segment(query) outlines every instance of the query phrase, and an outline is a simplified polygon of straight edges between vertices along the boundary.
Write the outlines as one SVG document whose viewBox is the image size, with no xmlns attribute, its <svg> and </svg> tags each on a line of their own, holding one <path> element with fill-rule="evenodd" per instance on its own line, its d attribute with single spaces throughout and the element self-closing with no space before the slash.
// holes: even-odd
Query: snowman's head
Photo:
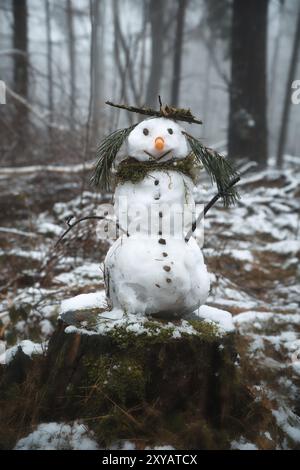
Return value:
<svg viewBox="0 0 300 470">
<path fill-rule="evenodd" d="M 192 114 L 190 110 L 180 109 L 162 105 L 160 100 L 160 111 L 143 108 L 130 107 L 123 105 L 116 105 L 110 102 L 106 103 L 113 106 L 135 112 L 159 117 L 150 118 L 126 128 L 114 131 L 101 141 L 97 149 L 97 156 L 98 160 L 92 178 L 94 184 L 105 190 L 110 189 L 113 170 L 124 158 L 122 152 L 123 144 L 127 143 L 127 152 L 125 156 L 125 165 L 131 160 L 127 157 L 132 157 L 140 161 L 164 162 L 173 159 L 183 159 L 190 154 L 193 161 L 193 166 L 203 166 L 211 178 L 217 185 L 225 205 L 230 205 L 238 198 L 238 194 L 233 185 L 239 178 L 235 167 L 225 158 L 212 149 L 206 147 L 200 140 L 185 132 L 183 128 L 176 123 L 180 121 L 201 124 Z"/>
<path fill-rule="evenodd" d="M 182 132 L 185 130 L 174 121 L 163 117 L 158 118 L 151 118 L 143 121 L 136 126 L 130 133 L 128 137 L 128 155 L 135 158 L 140 161 L 146 161 L 150 160 L 157 161 L 166 161 L 170 159 L 181 159 L 187 156 L 188 152 L 188 146 L 186 138 Z"/>
</svg>

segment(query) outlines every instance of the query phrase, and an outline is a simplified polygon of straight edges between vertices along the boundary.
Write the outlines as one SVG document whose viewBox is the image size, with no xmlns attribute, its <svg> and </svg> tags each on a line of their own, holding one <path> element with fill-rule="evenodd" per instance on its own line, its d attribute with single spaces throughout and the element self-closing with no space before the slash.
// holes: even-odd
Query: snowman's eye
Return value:
<svg viewBox="0 0 300 470">
<path fill-rule="evenodd" d="M 174 129 L 170 128 L 168 129 L 168 133 L 172 135 L 173 134 L 173 130 Z"/>
<path fill-rule="evenodd" d="M 149 130 L 146 128 L 143 129 L 143 134 L 147 136 L 149 134 Z"/>
</svg>

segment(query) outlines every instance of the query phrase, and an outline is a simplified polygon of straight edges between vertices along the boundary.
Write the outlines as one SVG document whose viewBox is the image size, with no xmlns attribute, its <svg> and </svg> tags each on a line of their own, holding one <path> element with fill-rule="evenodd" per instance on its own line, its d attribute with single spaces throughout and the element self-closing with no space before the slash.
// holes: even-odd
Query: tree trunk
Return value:
<svg viewBox="0 0 300 470">
<path fill-rule="evenodd" d="M 25 99 L 27 100 L 29 87 L 28 78 L 28 31 L 27 20 L 28 16 L 27 7 L 27 0 L 13 0 L 13 16 L 14 20 L 13 39 L 13 48 L 19 52 L 14 55 L 14 91 Z M 16 103 L 16 125 L 18 125 L 20 142 L 24 140 L 22 137 L 25 133 L 25 127 L 27 123 L 28 111 L 27 107 L 19 103 Z"/>
<path fill-rule="evenodd" d="M 242 2 L 238 0 L 233 0 L 232 34 L 231 41 L 231 72 L 230 105 L 228 143 L 229 156 L 233 158 L 246 158 L 257 162 L 260 169 L 267 165 L 267 107 L 266 84 L 267 54 L 267 22 L 268 0 L 249 0 Z"/>
<path fill-rule="evenodd" d="M 76 103 L 76 54 L 75 41 L 74 30 L 73 13 L 72 2 L 71 0 L 67 0 L 67 4 L 66 8 L 67 18 L 68 42 L 69 67 L 70 69 L 70 125 L 71 129 L 74 129 L 74 123 Z"/>
<path fill-rule="evenodd" d="M 299 52 L 300 40 L 300 8 L 299 8 L 295 35 L 294 38 L 294 42 L 289 71 L 288 76 L 286 88 L 285 98 L 282 115 L 280 134 L 279 138 L 277 154 L 277 166 L 282 169 L 285 145 L 287 137 L 288 128 L 290 112 L 291 98 L 291 86 L 293 81 L 296 77 L 295 76 L 296 71 Z"/>
<path fill-rule="evenodd" d="M 158 0 L 150 0 L 149 11 L 149 16 L 151 27 L 151 63 L 146 96 L 146 102 L 148 106 L 153 106 L 157 103 L 160 92 L 160 86 L 163 68 L 164 22 L 164 18 L 165 2 Z"/>
<path fill-rule="evenodd" d="M 171 104 L 178 107 L 180 87 L 181 77 L 182 53 L 183 44 L 184 28 L 185 16 L 187 4 L 188 0 L 178 0 L 178 6 L 176 23 L 174 59 L 173 66 L 172 88 L 171 95 Z"/>
<path fill-rule="evenodd" d="M 105 78 L 104 69 L 105 66 L 104 61 L 104 20 L 103 22 L 104 14 L 104 10 L 105 6 L 103 0 L 92 0 L 91 4 L 92 12 L 92 30 L 91 35 L 92 47 L 91 82 L 92 104 L 92 137 L 95 141 L 95 138 L 99 137 L 99 128 L 100 128 L 104 102 L 103 93 L 104 95 L 104 82 Z"/>
<path fill-rule="evenodd" d="M 52 123 L 53 117 L 53 87 L 52 64 L 53 59 L 52 50 L 51 27 L 51 22 L 50 5 L 49 0 L 46 0 L 45 6 L 46 24 L 46 30 L 47 52 L 47 69 L 48 91 L 48 102 L 49 118 L 49 122 Z M 51 126 L 49 128 L 50 139 L 52 133 Z"/>
</svg>

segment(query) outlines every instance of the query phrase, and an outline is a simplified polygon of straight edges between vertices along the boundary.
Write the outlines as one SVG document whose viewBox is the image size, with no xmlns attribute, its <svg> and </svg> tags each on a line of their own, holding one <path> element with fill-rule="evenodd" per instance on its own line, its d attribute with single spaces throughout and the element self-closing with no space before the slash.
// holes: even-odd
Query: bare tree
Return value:
<svg viewBox="0 0 300 470">
<path fill-rule="evenodd" d="M 98 135 L 103 111 L 104 99 L 103 95 L 104 91 L 105 74 L 104 53 L 104 16 L 105 4 L 104 0 L 91 0 L 91 12 L 92 16 L 91 33 L 91 52 L 92 50 L 91 59 L 92 62 L 91 67 L 91 82 L 92 104 L 91 118 L 92 124 L 92 136 L 94 139 Z"/>
<path fill-rule="evenodd" d="M 257 162 L 259 167 L 264 167 L 267 163 L 267 107 L 266 84 L 267 21 L 268 0 L 249 0 L 242 2 L 238 0 L 233 0 L 233 11 L 231 45 L 231 71 L 230 104 L 228 146 L 229 156 L 247 158 Z"/>
<path fill-rule="evenodd" d="M 48 100 L 49 118 L 49 122 L 52 123 L 53 115 L 53 82 L 52 65 L 53 57 L 52 50 L 51 27 L 51 20 L 50 5 L 49 0 L 46 0 L 45 5 L 46 27 L 47 54 L 47 70 L 48 92 Z M 49 130 L 51 134 L 51 126 Z"/>
<path fill-rule="evenodd" d="M 296 73 L 297 66 L 299 54 L 300 40 L 300 6 L 298 12 L 296 28 L 293 47 L 287 81 L 286 88 L 283 110 L 282 115 L 280 132 L 278 144 L 277 157 L 277 165 L 280 169 L 283 164 L 284 151 L 287 137 L 289 121 L 290 114 L 291 96 L 291 85 Z"/>
<path fill-rule="evenodd" d="M 14 88 L 15 92 L 27 101 L 29 88 L 28 77 L 28 26 L 27 22 L 28 18 L 27 4 L 27 0 L 13 0 L 13 16 L 14 20 L 13 35 L 13 44 L 14 50 L 18 52 L 14 56 Z M 16 101 L 16 118 L 19 124 L 20 134 L 20 138 L 21 140 L 23 129 L 27 122 L 28 109 L 20 103 Z"/>
<path fill-rule="evenodd" d="M 156 104 L 160 90 L 160 86 L 163 69 L 164 47 L 164 21 L 165 1 L 157 0 L 150 0 L 149 5 L 149 17 L 151 28 L 151 60 L 150 71 L 147 88 L 146 99 L 147 105 L 152 106 Z"/>
<path fill-rule="evenodd" d="M 68 53 L 69 57 L 70 77 L 70 123 L 72 130 L 74 127 L 74 123 L 76 103 L 76 49 L 75 45 L 74 24 L 74 16 L 73 11 L 72 0 L 66 0 L 67 29 L 68 33 Z"/>
<path fill-rule="evenodd" d="M 178 0 L 178 5 L 176 21 L 175 44 L 173 66 L 172 88 L 171 91 L 171 101 L 172 105 L 176 106 L 178 105 L 180 88 L 181 76 L 182 53 L 184 32 L 184 27 L 185 17 L 188 0 Z"/>
</svg>

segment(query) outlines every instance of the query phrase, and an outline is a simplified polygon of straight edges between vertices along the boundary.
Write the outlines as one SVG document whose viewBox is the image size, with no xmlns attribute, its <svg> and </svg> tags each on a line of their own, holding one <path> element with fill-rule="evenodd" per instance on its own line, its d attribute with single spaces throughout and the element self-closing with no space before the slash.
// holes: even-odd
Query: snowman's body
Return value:
<svg viewBox="0 0 300 470">
<path fill-rule="evenodd" d="M 115 194 L 115 210 L 121 230 L 125 233 L 113 245 L 107 254 L 105 261 L 105 274 L 107 293 L 112 307 L 133 314 L 139 314 L 181 317 L 193 311 L 206 301 L 209 290 L 209 278 L 201 251 L 193 237 L 186 244 L 184 237 L 190 228 L 195 212 L 195 205 L 193 197 L 193 181 L 179 171 L 163 171 L 153 170 L 139 183 L 126 182 L 117 186 Z M 173 122 L 163 118 L 145 121 L 137 126 L 129 137 L 129 154 L 142 162 L 150 154 L 157 158 L 171 148 L 172 159 L 181 159 L 189 153 L 179 126 Z M 139 133 L 149 122 L 153 140 L 140 142 Z M 152 145 L 160 138 L 164 143 L 164 149 L 157 149 Z M 167 129 L 173 129 L 174 143 L 168 142 Z"/>
</svg>

